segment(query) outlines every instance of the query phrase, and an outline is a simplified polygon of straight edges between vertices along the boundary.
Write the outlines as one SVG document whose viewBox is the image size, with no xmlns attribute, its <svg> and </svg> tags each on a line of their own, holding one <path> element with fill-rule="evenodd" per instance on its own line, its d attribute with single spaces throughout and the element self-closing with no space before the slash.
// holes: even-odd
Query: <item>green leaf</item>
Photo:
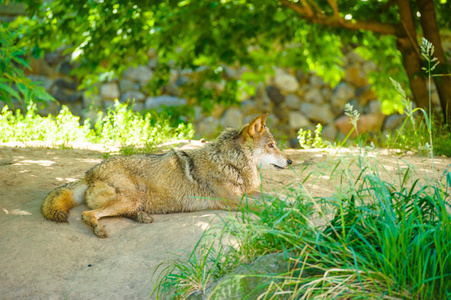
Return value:
<svg viewBox="0 0 451 300">
<path fill-rule="evenodd" d="M 23 95 L 24 96 L 24 100 L 27 102 L 31 100 L 31 92 L 27 86 L 22 83 L 16 83 L 16 85 L 19 90 Z"/>
<path fill-rule="evenodd" d="M 28 63 L 28 62 L 23 59 L 20 57 L 12 57 L 13 60 L 22 65 L 30 70 L 31 70 L 31 68 Z"/>
<path fill-rule="evenodd" d="M 35 45 L 32 50 L 32 56 L 36 59 L 40 58 L 43 51 L 44 50 L 40 49 L 37 45 Z"/>
<path fill-rule="evenodd" d="M 22 49 L 14 51 L 11 55 L 14 57 L 17 57 L 22 55 L 26 52 Z M 16 47 L 15 47 L 16 49 L 18 48 Z"/>
<path fill-rule="evenodd" d="M 253 81 L 254 83 L 263 82 L 265 81 L 265 74 L 261 73 L 248 72 L 244 72 L 241 76 L 241 79 L 244 81 Z"/>
<path fill-rule="evenodd" d="M 39 86 L 35 86 L 32 91 L 35 95 L 38 98 L 42 100 L 49 101 L 56 101 L 56 99 L 46 91 L 44 87 Z"/>
<path fill-rule="evenodd" d="M 0 100 L 6 102 L 11 108 L 12 106 L 11 97 L 9 93 L 4 90 L 0 89 Z"/>
<path fill-rule="evenodd" d="M 21 98 L 18 92 L 11 87 L 3 83 L 0 83 L 0 89 L 4 90 L 5 91 L 9 94 L 16 98 L 16 99 L 20 100 Z"/>
</svg>

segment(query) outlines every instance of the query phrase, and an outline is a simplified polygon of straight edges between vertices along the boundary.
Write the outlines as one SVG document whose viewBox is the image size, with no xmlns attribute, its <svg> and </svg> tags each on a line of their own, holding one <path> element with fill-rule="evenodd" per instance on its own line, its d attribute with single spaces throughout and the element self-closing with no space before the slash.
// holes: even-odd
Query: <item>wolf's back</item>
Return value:
<svg viewBox="0 0 451 300">
<path fill-rule="evenodd" d="M 42 211 L 45 218 L 57 222 L 68 222 L 68 218 L 69 210 L 75 207 L 83 202 L 85 193 L 88 186 L 84 179 L 79 181 L 73 182 L 57 188 L 52 191 L 45 199 L 42 207 Z"/>
</svg>

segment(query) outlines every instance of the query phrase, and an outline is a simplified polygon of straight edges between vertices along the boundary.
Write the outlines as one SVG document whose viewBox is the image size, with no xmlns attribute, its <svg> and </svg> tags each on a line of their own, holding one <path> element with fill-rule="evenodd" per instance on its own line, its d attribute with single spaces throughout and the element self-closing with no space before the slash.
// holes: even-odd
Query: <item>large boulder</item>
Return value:
<svg viewBox="0 0 451 300">
<path fill-rule="evenodd" d="M 100 95 L 92 94 L 88 96 L 87 96 L 86 92 L 84 95 L 83 93 L 83 106 L 85 109 L 89 109 L 91 107 L 95 110 L 97 110 L 102 107 L 102 99 Z"/>
<path fill-rule="evenodd" d="M 132 91 L 127 91 L 121 95 L 120 99 L 122 103 L 123 102 L 129 101 L 132 102 L 132 101 L 139 102 L 144 102 L 145 98 L 145 96 L 143 93 L 139 91 L 131 90 Z"/>
<path fill-rule="evenodd" d="M 369 114 L 361 115 L 357 122 L 357 126 L 358 134 L 361 134 L 367 132 L 377 132 L 381 130 L 382 125 L 384 122 L 384 115 L 379 113 L 377 114 Z M 350 121 L 350 117 L 345 115 L 342 116 L 335 121 L 335 125 L 342 134 L 346 136 L 352 130 L 353 126 Z M 351 135 L 351 137 L 357 137 L 357 132 L 354 130 Z"/>
<path fill-rule="evenodd" d="M 119 87 L 118 89 L 118 84 L 114 82 L 110 82 L 108 83 L 102 84 L 100 87 L 100 94 L 102 98 L 109 100 L 114 100 L 119 98 L 120 96 Z"/>
<path fill-rule="evenodd" d="M 119 88 L 122 93 L 123 93 L 127 91 L 139 89 L 139 84 L 135 83 L 133 80 L 126 78 L 122 78 L 119 82 Z"/>
<path fill-rule="evenodd" d="M 301 112 L 305 114 L 312 122 L 315 122 L 320 123 L 324 125 L 333 122 L 334 119 L 334 115 L 329 105 L 328 104 L 324 104 L 318 105 L 320 104 L 306 103 L 302 103 L 300 108 Z"/>
<path fill-rule="evenodd" d="M 291 129 L 298 130 L 301 128 L 307 127 L 312 125 L 312 124 L 307 117 L 300 112 L 296 111 L 290 111 L 289 114 L 289 125 Z"/>
<path fill-rule="evenodd" d="M 151 71 L 149 67 L 140 65 L 135 68 L 131 67 L 125 72 L 124 73 L 124 77 L 140 83 L 141 86 L 145 86 L 149 83 L 153 76 L 153 72 Z"/>
<path fill-rule="evenodd" d="M 324 102 L 324 97 L 322 93 L 319 88 L 310 88 L 312 89 L 308 89 L 304 96 L 304 99 L 306 102 L 315 103 L 319 104 Z"/>
<path fill-rule="evenodd" d="M 254 99 L 257 104 L 259 108 L 262 112 L 266 112 L 270 111 L 271 101 L 267 93 L 267 89 L 265 89 L 265 87 L 261 81 L 257 86 Z"/>
<path fill-rule="evenodd" d="M 338 134 L 338 131 L 335 125 L 336 124 L 331 123 L 323 127 L 323 129 L 321 135 L 324 140 L 333 141 L 335 141 Z"/>
<path fill-rule="evenodd" d="M 285 101 L 285 97 L 281 92 L 278 87 L 274 86 L 269 86 L 266 88 L 266 92 L 272 102 L 277 105 L 282 103 Z M 256 96 L 257 98 L 257 95 Z"/>
<path fill-rule="evenodd" d="M 365 109 L 365 113 L 372 114 L 376 114 L 381 113 L 382 105 L 380 101 L 378 100 L 372 100 L 366 105 Z"/>
<path fill-rule="evenodd" d="M 331 100 L 332 108 L 334 112 L 334 113 L 338 114 L 343 112 L 345 104 L 348 102 L 355 96 L 355 92 L 353 88 L 346 83 L 345 82 L 341 82 L 335 89 L 333 94 L 332 95 Z"/>
<path fill-rule="evenodd" d="M 364 58 L 361 57 L 358 53 L 354 51 L 351 51 L 347 53 L 348 63 L 351 64 L 359 63 L 363 63 L 365 62 Z"/>
<path fill-rule="evenodd" d="M 314 87 L 318 88 L 324 85 L 325 84 L 323 78 L 314 74 L 311 74 L 309 78 L 309 84 Z"/>
<path fill-rule="evenodd" d="M 217 134 L 218 129 L 220 125 L 218 119 L 211 116 L 205 118 L 199 122 L 195 125 L 195 129 L 196 133 L 201 134 L 201 136 L 206 137 L 211 137 Z"/>
<path fill-rule="evenodd" d="M 355 86 L 358 87 L 362 87 L 368 84 L 368 82 L 364 74 L 359 67 L 355 66 L 351 66 L 345 70 L 345 78 L 346 82 L 350 83 Z"/>
<path fill-rule="evenodd" d="M 76 91 L 78 86 L 76 82 L 71 81 L 60 78 L 54 81 L 54 85 L 62 88 L 71 90 Z"/>
<path fill-rule="evenodd" d="M 298 82 L 302 83 L 307 80 L 308 80 L 308 77 L 303 70 L 299 69 L 295 71 L 295 76 Z"/>
<path fill-rule="evenodd" d="M 365 86 L 356 90 L 355 93 L 356 100 L 358 101 L 360 105 L 364 106 L 367 105 L 368 102 L 377 98 L 376 94 L 375 93 L 372 89 L 371 86 L 367 85 L 368 86 Z"/>
<path fill-rule="evenodd" d="M 71 89 L 67 89 L 57 85 L 54 85 L 50 90 L 50 94 L 59 102 L 67 105 L 69 103 L 82 103 L 82 99 L 83 93 L 80 91 L 75 91 Z"/>
<path fill-rule="evenodd" d="M 246 100 L 241 103 L 241 110 L 242 114 L 246 116 L 249 115 L 258 113 L 259 110 L 257 104 L 255 100 Z"/>
<path fill-rule="evenodd" d="M 206 291 L 204 295 L 197 295 L 191 299 L 207 299 L 211 300 L 236 299 L 257 299 L 264 290 L 264 288 L 269 286 L 273 282 L 282 282 L 275 275 L 286 273 L 289 269 L 289 262 L 287 257 L 282 253 L 274 253 L 258 257 L 254 262 L 247 265 L 241 265 L 229 274 L 221 278 L 210 286 Z"/>
<path fill-rule="evenodd" d="M 377 70 L 377 68 L 376 64 L 372 61 L 365 61 L 362 65 L 362 70 L 366 76 L 370 75 L 368 74 Z"/>
<path fill-rule="evenodd" d="M 401 127 L 406 118 L 406 115 L 402 114 L 394 114 L 387 117 L 384 123 L 384 130 L 390 132 L 394 132 Z"/>
<path fill-rule="evenodd" d="M 274 79 L 274 84 L 280 89 L 287 92 L 292 93 L 294 92 L 298 89 L 299 85 L 298 81 L 297 81 L 296 77 L 288 73 L 281 69 L 277 68 L 276 67 Z"/>
<path fill-rule="evenodd" d="M 295 110 L 298 110 L 300 106 L 301 102 L 301 100 L 297 95 L 293 94 L 290 94 L 286 96 L 285 101 L 287 108 Z"/>
<path fill-rule="evenodd" d="M 238 128 L 242 125 L 243 116 L 239 108 L 232 107 L 232 108 L 227 109 L 224 114 L 220 120 L 221 125 L 225 128 L 227 127 Z"/>
<path fill-rule="evenodd" d="M 175 96 L 161 95 L 163 96 L 153 97 L 148 97 L 145 102 L 145 109 L 156 109 L 165 107 L 178 106 L 186 105 L 187 103 L 186 99 L 174 97 Z"/>
</svg>

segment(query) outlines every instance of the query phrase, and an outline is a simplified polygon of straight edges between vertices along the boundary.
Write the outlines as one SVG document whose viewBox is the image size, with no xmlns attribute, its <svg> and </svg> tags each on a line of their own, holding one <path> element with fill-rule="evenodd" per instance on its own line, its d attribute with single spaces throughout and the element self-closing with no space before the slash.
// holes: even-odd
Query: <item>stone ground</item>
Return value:
<svg viewBox="0 0 451 300">
<path fill-rule="evenodd" d="M 224 216 L 226 212 L 203 211 L 191 213 L 160 215 L 154 215 L 154 224 L 139 224 L 125 218 L 106 218 L 101 221 L 109 233 L 109 239 L 98 239 L 79 217 L 86 207 L 82 205 L 71 210 L 69 224 L 57 224 L 44 219 L 40 210 L 44 198 L 53 189 L 67 182 L 81 178 L 85 171 L 101 161 L 104 148 L 87 145 L 82 149 L 50 149 L 42 147 L 34 148 L 11 144 L 1 144 L 0 149 L 0 292 L 2 299 L 148 299 L 156 280 L 152 275 L 156 267 L 174 253 L 179 253 L 183 250 L 191 251 L 203 231 L 217 214 Z M 263 185 L 266 191 L 277 193 L 280 188 L 290 183 L 296 185 L 314 171 L 305 184 L 306 190 L 314 196 L 328 196 L 340 182 L 340 175 L 345 169 L 358 176 L 358 151 L 345 149 L 339 153 L 334 153 L 317 150 L 285 150 L 294 163 L 292 170 L 273 171 L 263 173 Z M 430 160 L 411 154 L 403 157 L 381 150 L 377 150 L 368 154 L 364 162 L 378 166 L 382 179 L 397 183 L 409 165 L 414 169 L 412 179 L 431 177 Z M 450 158 L 436 158 L 434 165 L 435 176 L 439 178 L 451 162 Z M 330 176 L 338 161 L 341 162 L 331 180 Z"/>
</svg>

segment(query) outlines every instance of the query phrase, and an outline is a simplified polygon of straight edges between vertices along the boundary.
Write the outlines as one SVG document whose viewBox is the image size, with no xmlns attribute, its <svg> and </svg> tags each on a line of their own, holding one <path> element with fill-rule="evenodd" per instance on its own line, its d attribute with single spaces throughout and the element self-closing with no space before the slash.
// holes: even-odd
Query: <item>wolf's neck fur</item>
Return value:
<svg viewBox="0 0 451 300">
<path fill-rule="evenodd" d="M 228 165 L 227 170 L 221 170 L 221 172 L 227 171 L 231 173 L 229 177 L 234 177 L 239 182 L 243 184 L 242 189 L 247 192 L 252 190 L 260 185 L 260 178 L 258 175 L 258 168 L 254 158 L 251 143 L 241 137 L 243 130 L 238 131 L 234 129 L 228 128 L 219 135 L 216 141 L 206 145 L 205 154 L 210 155 L 211 161 L 216 162 L 218 166 Z"/>
</svg>

